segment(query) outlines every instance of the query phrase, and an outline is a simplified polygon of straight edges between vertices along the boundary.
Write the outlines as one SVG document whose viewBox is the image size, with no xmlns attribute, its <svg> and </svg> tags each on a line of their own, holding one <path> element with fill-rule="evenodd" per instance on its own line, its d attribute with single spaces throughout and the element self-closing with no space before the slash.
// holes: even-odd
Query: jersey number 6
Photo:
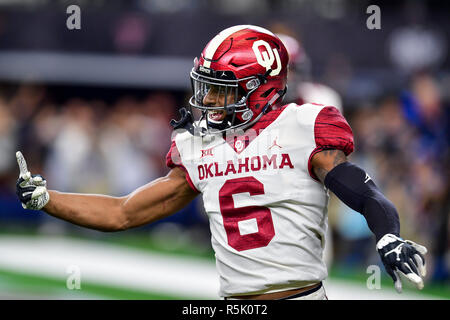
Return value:
<svg viewBox="0 0 450 320">
<path fill-rule="evenodd" d="M 236 208 L 234 205 L 233 194 L 248 193 L 252 196 L 264 194 L 264 185 L 259 181 L 253 177 L 244 177 L 227 180 L 219 191 L 219 199 L 220 207 L 228 240 L 228 244 L 235 249 L 239 251 L 247 250 L 267 246 L 275 234 L 271 213 L 269 208 L 262 206 L 251 206 Z M 238 222 L 250 219 L 256 219 L 257 227 L 257 232 L 250 233 L 242 235 L 240 231 Z"/>
</svg>

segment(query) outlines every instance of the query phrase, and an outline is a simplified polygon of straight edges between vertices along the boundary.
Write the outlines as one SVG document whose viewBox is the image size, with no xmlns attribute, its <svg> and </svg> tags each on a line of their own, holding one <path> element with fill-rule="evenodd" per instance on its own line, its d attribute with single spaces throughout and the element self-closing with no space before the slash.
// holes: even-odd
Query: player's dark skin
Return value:
<svg viewBox="0 0 450 320">
<path fill-rule="evenodd" d="M 81 226 L 102 231 L 119 231 L 141 226 L 151 223 L 175 213 L 190 203 L 198 194 L 189 185 L 186 179 L 184 171 L 177 166 L 165 176 L 157 179 L 137 189 L 128 195 L 121 197 L 115 197 L 103 195 L 66 193 L 49 190 L 50 200 L 43 210 L 51 215 Z M 323 184 L 326 174 L 339 164 L 346 161 L 346 157 L 341 150 L 325 150 L 315 154 L 311 160 L 314 172 Z M 215 106 L 223 106 L 225 102 L 224 95 L 218 96 L 212 93 L 205 96 L 204 104 Z M 229 96 L 227 101 L 232 101 L 233 96 Z"/>
<path fill-rule="evenodd" d="M 314 172 L 321 182 L 324 184 L 325 178 L 328 172 L 338 165 L 346 161 L 347 161 L 346 157 L 343 151 L 339 150 L 332 149 L 326 150 L 316 153 L 313 157 L 311 161 Z"/>
</svg>

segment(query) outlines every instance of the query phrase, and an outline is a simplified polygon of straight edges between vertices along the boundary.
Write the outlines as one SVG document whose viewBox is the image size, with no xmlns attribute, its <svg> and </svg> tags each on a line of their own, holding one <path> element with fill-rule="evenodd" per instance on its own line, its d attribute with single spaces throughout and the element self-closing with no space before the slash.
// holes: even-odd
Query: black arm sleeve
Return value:
<svg viewBox="0 0 450 320">
<path fill-rule="evenodd" d="M 377 242 L 385 234 L 390 233 L 399 236 L 400 231 L 400 227 L 398 214 L 394 206 L 380 191 L 365 171 L 353 164 L 348 162 L 344 162 L 332 169 L 326 176 L 324 182 L 325 186 L 330 190 L 342 201 L 349 207 L 363 215 L 367 221 L 369 228 L 375 235 Z"/>
</svg>

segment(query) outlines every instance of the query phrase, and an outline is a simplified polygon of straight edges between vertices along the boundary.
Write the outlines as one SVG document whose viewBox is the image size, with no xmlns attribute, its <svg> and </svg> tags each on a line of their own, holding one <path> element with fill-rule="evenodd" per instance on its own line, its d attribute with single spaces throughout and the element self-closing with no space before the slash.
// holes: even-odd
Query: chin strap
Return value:
<svg viewBox="0 0 450 320">
<path fill-rule="evenodd" d="M 274 95 L 269 101 L 263 108 L 261 114 L 263 114 L 267 113 L 270 109 L 269 107 L 273 106 L 277 100 L 281 98 L 281 100 L 282 100 L 287 90 L 287 87 L 286 87 L 282 90 L 277 91 Z"/>
</svg>

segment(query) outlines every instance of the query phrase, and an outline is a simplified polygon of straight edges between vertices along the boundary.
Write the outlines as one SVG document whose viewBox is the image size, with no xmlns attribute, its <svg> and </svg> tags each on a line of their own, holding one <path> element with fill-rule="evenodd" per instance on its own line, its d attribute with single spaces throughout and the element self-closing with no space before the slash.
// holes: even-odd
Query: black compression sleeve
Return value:
<svg viewBox="0 0 450 320">
<path fill-rule="evenodd" d="M 354 210 L 362 214 L 366 219 L 369 227 L 375 235 L 377 241 L 385 234 L 390 233 L 399 236 L 400 227 L 398 214 L 394 206 L 380 191 L 365 171 L 355 165 L 348 162 L 344 162 L 332 169 L 326 176 L 324 182 L 325 186 L 330 190 L 342 201 L 348 206 Z"/>
</svg>

